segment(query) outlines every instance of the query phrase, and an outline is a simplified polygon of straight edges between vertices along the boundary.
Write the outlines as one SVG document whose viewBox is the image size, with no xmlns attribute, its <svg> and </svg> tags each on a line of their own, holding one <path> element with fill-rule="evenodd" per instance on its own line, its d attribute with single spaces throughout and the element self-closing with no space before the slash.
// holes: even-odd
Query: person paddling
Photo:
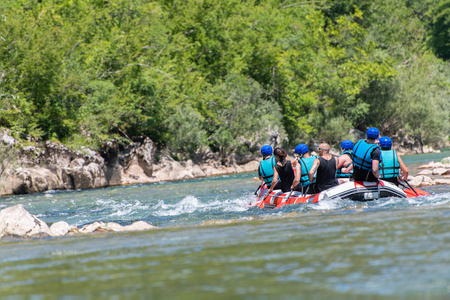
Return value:
<svg viewBox="0 0 450 300">
<path fill-rule="evenodd" d="M 335 177 L 337 167 L 339 159 L 334 158 L 329 152 L 331 147 L 326 143 L 320 144 L 318 149 L 319 153 L 319 158 L 315 159 L 315 160 L 308 174 L 310 181 L 314 181 L 314 174 L 317 169 L 316 182 L 313 184 L 315 193 L 318 193 L 334 186 L 339 185 Z"/>
<path fill-rule="evenodd" d="M 380 177 L 379 168 L 379 163 L 381 160 L 381 151 L 380 147 L 376 144 L 379 136 L 379 132 L 377 128 L 371 127 L 366 132 L 367 140 L 359 140 L 355 145 L 353 149 L 352 155 L 353 173 L 353 179 L 356 181 L 360 181 L 377 182 Z"/>
<path fill-rule="evenodd" d="M 408 177 L 408 170 L 401 158 L 398 154 L 392 147 L 392 140 L 388 137 L 379 137 L 379 145 L 381 148 L 381 153 L 383 160 L 380 164 L 380 175 L 382 180 L 388 181 L 397 185 L 399 185 L 399 181 L 404 180 L 406 181 Z"/>
<path fill-rule="evenodd" d="M 301 172 L 299 164 L 296 160 L 286 160 L 287 152 L 280 148 L 275 148 L 274 155 L 277 161 L 273 169 L 274 173 L 272 183 L 269 189 L 269 193 L 273 190 L 279 179 L 280 181 L 281 189 L 283 193 L 288 192 L 294 190 L 299 190 L 302 188 L 299 186 L 300 180 L 300 176 Z"/>
<path fill-rule="evenodd" d="M 309 179 L 308 173 L 312 166 L 314 162 L 318 157 L 317 155 L 311 155 L 309 152 L 309 147 L 305 144 L 300 144 L 296 146 L 294 153 L 296 154 L 301 169 L 301 173 L 300 182 L 302 194 L 309 194 L 307 193 L 314 194 L 314 189 L 310 187 L 315 181 L 315 178 L 311 183 Z"/>
<path fill-rule="evenodd" d="M 352 150 L 354 145 L 352 141 L 350 140 L 344 140 L 341 144 L 342 154 L 338 157 L 339 161 L 337 168 L 336 174 L 336 178 L 338 179 L 339 184 L 349 181 L 352 176 Z"/>
<path fill-rule="evenodd" d="M 273 150 L 271 146 L 269 145 L 265 145 L 261 147 L 261 153 L 264 159 L 260 162 L 258 170 L 259 179 L 263 181 L 267 185 L 265 186 L 270 187 L 271 184 L 273 179 L 274 171 L 274 167 L 276 163 L 276 159 L 273 155 Z M 276 189 L 280 189 L 281 185 L 279 183 L 273 188 Z"/>
</svg>

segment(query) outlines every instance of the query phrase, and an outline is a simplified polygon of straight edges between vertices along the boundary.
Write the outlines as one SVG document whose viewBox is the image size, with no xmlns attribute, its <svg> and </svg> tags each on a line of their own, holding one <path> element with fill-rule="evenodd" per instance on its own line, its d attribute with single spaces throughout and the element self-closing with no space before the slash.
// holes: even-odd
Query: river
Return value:
<svg viewBox="0 0 450 300">
<path fill-rule="evenodd" d="M 136 220 L 143 220 L 160 228 L 152 231 L 124 233 L 103 233 L 55 238 L 22 239 L 6 238 L 0 240 L 0 299 L 315 299 L 450 299 L 450 186 L 437 186 L 424 188 L 431 196 L 406 199 L 386 198 L 364 203 L 347 200 L 331 200 L 316 204 L 289 205 L 280 209 L 262 210 L 251 205 L 255 202 L 254 192 L 258 185 L 255 172 L 190 180 L 79 191 L 51 191 L 39 194 L 4 197 L 0 199 L 0 209 L 22 203 L 28 211 L 47 223 L 62 221 L 79 226 L 97 221 L 114 221 L 126 226 Z M 404 163 L 413 170 L 420 164 L 450 156 L 450 152 L 440 154 L 403 156 Z"/>
</svg>

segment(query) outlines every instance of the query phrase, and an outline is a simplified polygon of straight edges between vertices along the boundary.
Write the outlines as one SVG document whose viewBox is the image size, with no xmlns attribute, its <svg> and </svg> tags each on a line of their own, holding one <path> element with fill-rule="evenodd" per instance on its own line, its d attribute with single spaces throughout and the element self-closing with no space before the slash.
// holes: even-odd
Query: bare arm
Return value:
<svg viewBox="0 0 450 300">
<path fill-rule="evenodd" d="M 346 160 L 342 157 L 337 157 L 336 160 L 336 168 L 339 169 L 345 166 L 344 164 Z"/>
<path fill-rule="evenodd" d="M 400 156 L 397 153 L 397 157 L 399 162 L 400 170 L 402 171 L 401 175 L 403 179 L 403 180 L 407 180 L 408 176 L 408 169 L 403 162 Z"/>
<path fill-rule="evenodd" d="M 295 172 L 295 176 L 291 189 L 292 191 L 300 182 L 301 168 L 299 163 L 292 163 L 292 164 L 294 167 Z"/>
<path fill-rule="evenodd" d="M 347 168 L 345 168 L 342 170 L 344 174 L 345 173 L 349 173 L 353 168 L 353 164 L 351 161 L 350 164 Z"/>
<path fill-rule="evenodd" d="M 340 169 L 338 168 L 342 167 L 342 165 L 340 166 L 338 165 L 342 164 L 343 159 L 339 159 L 339 157 L 336 157 L 335 159 L 336 165 L 336 169 Z"/>
<path fill-rule="evenodd" d="M 378 179 L 380 178 L 379 167 L 379 160 L 372 160 L 372 172 L 374 176 Z"/>
<path fill-rule="evenodd" d="M 348 173 L 352 170 L 353 166 L 352 161 L 349 155 L 343 155 L 338 158 L 338 160 L 339 160 L 337 165 L 336 168 L 339 169 L 344 173 Z"/>
<path fill-rule="evenodd" d="M 312 182 L 314 179 L 314 174 L 319 166 L 320 165 L 320 161 L 319 159 L 315 159 L 313 163 L 313 165 L 308 173 L 309 180 Z"/>
<path fill-rule="evenodd" d="M 273 167 L 273 169 L 274 173 L 272 182 L 270 187 L 268 191 L 270 194 L 270 192 L 274 190 L 273 189 L 278 181 L 278 172 L 277 172 L 275 167 Z"/>
</svg>

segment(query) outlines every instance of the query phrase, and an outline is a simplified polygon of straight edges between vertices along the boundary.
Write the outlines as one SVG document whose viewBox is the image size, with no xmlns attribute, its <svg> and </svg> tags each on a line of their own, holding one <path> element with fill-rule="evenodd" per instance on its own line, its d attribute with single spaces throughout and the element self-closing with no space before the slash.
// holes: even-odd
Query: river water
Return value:
<svg viewBox="0 0 450 300">
<path fill-rule="evenodd" d="M 0 198 L 0 209 L 22 203 L 28 211 L 47 223 L 52 223 L 63 220 L 72 225 L 80 226 L 97 221 L 113 221 L 126 225 L 142 219 L 160 228 L 152 231 L 124 233 L 96 233 L 88 235 L 55 238 L 23 239 L 6 238 L 0 240 L 0 299 L 297 299 L 450 299 L 450 186 L 439 186 L 424 188 L 431 196 L 407 199 L 385 198 L 363 203 L 346 200 L 331 200 L 316 204 L 292 205 L 273 210 L 262 210 L 251 205 L 255 202 L 254 192 L 258 185 L 255 172 L 182 181 L 108 188 L 95 190 L 55 192 Z M 403 161 L 413 170 L 420 164 L 450 156 L 450 152 L 440 154 L 404 156 Z"/>
</svg>

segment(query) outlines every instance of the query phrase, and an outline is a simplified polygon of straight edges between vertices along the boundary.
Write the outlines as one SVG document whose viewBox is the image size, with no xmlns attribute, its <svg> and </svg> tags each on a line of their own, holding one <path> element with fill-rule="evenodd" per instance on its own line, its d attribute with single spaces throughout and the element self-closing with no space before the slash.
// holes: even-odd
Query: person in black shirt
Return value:
<svg viewBox="0 0 450 300">
<path fill-rule="evenodd" d="M 310 181 L 314 180 L 314 174 L 317 169 L 316 180 L 313 187 L 316 193 L 323 191 L 332 187 L 338 185 L 338 183 L 335 177 L 337 167 L 339 159 L 334 158 L 329 152 L 331 147 L 326 143 L 320 144 L 318 149 L 319 153 L 319 158 L 315 160 L 308 174 Z"/>
<path fill-rule="evenodd" d="M 295 159 L 291 161 L 286 159 L 287 154 L 286 151 L 280 148 L 275 148 L 274 155 L 277 161 L 274 167 L 274 174 L 272 183 L 269 189 L 269 193 L 273 190 L 278 181 L 278 177 L 280 179 L 281 189 L 283 193 L 288 192 L 294 190 L 301 190 L 301 187 L 299 186 L 301 173 L 300 166 L 297 160 Z"/>
</svg>

